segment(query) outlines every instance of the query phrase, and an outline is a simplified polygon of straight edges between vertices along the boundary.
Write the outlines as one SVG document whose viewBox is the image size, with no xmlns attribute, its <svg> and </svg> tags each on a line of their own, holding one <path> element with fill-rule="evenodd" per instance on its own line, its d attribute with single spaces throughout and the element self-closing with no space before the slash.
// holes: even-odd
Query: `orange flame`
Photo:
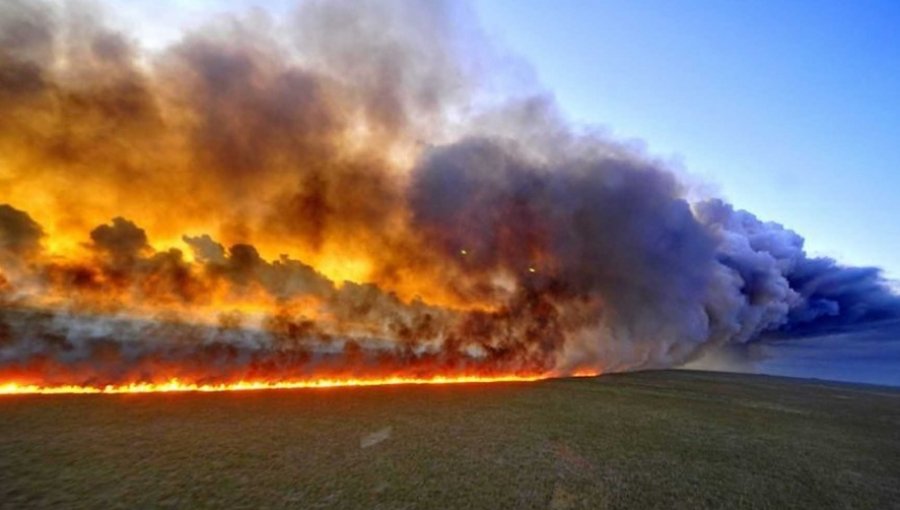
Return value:
<svg viewBox="0 0 900 510">
<path fill-rule="evenodd" d="M 121 385 L 108 385 L 100 387 L 71 385 L 55 386 L 46 386 L 12 383 L 0 384 L 0 395 L 19 394 L 99 394 L 194 392 L 212 392 L 293 389 L 403 385 L 492 383 L 503 382 L 528 382 L 548 378 L 546 375 L 525 376 L 521 375 L 503 375 L 501 376 L 437 376 L 425 378 L 398 376 L 373 379 L 319 379 L 295 381 L 240 381 L 232 383 L 212 384 L 204 384 L 188 383 L 173 379 L 163 383 L 132 383 Z"/>
<path fill-rule="evenodd" d="M 393 376 L 381 378 L 358 379 L 352 378 L 327 378 L 291 381 L 239 381 L 230 383 L 208 384 L 200 384 L 180 381 L 177 377 L 161 383 L 131 383 L 119 385 L 91 386 L 70 385 L 46 386 L 13 382 L 0 383 L 0 395 L 105 394 L 175 393 L 192 392 L 208 393 L 213 392 L 332 388 L 407 385 L 483 384 L 507 382 L 530 382 L 552 378 L 554 374 L 510 375 L 470 375 L 448 376 L 437 375 L 426 377 Z M 589 377 L 599 375 L 597 371 L 580 371 L 572 377 Z"/>
</svg>

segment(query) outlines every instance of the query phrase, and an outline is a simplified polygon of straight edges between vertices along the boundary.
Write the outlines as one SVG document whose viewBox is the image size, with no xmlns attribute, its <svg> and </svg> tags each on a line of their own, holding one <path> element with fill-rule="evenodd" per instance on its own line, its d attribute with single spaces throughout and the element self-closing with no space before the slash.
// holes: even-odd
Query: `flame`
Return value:
<svg viewBox="0 0 900 510">
<path fill-rule="evenodd" d="M 506 198 L 506 176 L 491 221 L 463 236 L 457 230 L 482 221 L 448 221 L 438 210 L 446 198 L 465 219 L 482 206 L 445 186 L 431 190 L 432 158 L 467 138 L 469 101 L 457 93 L 468 90 L 468 62 L 454 62 L 456 41 L 435 40 L 434 33 L 382 9 L 299 6 L 307 39 L 285 46 L 268 29 L 234 18 L 235 37 L 220 37 L 218 23 L 188 33 L 172 46 L 148 52 L 116 27 L 82 21 L 104 18 L 91 10 L 50 8 L 12 9 L 1 24 L 25 35 L 0 51 L 0 75 L 18 78 L 0 85 L 0 108 L 8 121 L 0 129 L 0 394 L 201 392 L 417 384 L 517 382 L 561 376 L 571 327 L 583 328 L 587 316 L 600 317 L 599 299 L 558 278 L 547 231 L 556 223 L 539 220 L 545 206 L 521 207 Z M 369 19 L 333 32 L 331 20 Z M 379 75 L 376 85 L 358 76 Z M 366 67 L 388 61 L 390 68 Z"/>
<path fill-rule="evenodd" d="M 152 393 L 213 392 L 327 388 L 410 385 L 479 384 L 509 382 L 531 382 L 551 378 L 552 374 L 520 375 L 516 374 L 483 376 L 479 375 L 412 377 L 398 375 L 382 378 L 361 379 L 347 378 L 328 378 L 292 381 L 239 381 L 231 383 L 211 384 L 200 384 L 182 381 L 176 378 L 160 383 L 147 383 L 143 382 L 118 385 L 92 386 L 69 385 L 45 386 L 12 382 L 0 383 L 0 395 L 53 394 L 129 394 Z M 588 372 L 580 372 L 577 377 L 588 376 Z M 598 375 L 594 372 L 589 375 Z"/>
</svg>

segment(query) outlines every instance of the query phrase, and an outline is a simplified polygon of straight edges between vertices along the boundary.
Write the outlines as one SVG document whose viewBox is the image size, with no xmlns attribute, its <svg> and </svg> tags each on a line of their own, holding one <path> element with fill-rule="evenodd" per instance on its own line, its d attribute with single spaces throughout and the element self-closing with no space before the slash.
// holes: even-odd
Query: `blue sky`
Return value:
<svg viewBox="0 0 900 510">
<path fill-rule="evenodd" d="M 643 140 L 649 152 L 675 161 L 721 196 L 767 220 L 778 221 L 804 235 L 810 253 L 832 256 L 849 264 L 882 266 L 891 278 L 900 278 L 900 11 L 900 2 L 867 0 L 770 2 L 629 0 L 484 0 L 471 3 L 486 30 L 497 43 L 530 63 L 539 78 L 574 122 L 602 125 L 615 136 Z M 161 41 L 176 36 L 180 26 L 198 23 L 210 13 L 263 4 L 270 10 L 284 11 L 291 1 L 168 1 L 116 3 L 123 16 L 137 21 L 142 37 Z"/>
</svg>

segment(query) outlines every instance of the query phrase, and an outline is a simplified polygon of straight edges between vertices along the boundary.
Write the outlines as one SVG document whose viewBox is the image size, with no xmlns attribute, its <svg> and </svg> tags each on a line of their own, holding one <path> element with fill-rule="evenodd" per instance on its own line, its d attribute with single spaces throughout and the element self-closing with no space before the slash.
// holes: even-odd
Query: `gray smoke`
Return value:
<svg viewBox="0 0 900 510">
<path fill-rule="evenodd" d="M 0 129 L 0 147 L 12 153 L 10 204 L 0 205 L 0 375 L 42 382 L 95 384 L 179 378 L 197 381 L 296 377 L 300 374 L 569 373 L 583 369 L 609 371 L 678 366 L 710 353 L 760 352 L 753 346 L 900 318 L 900 302 L 879 271 L 807 256 L 801 235 L 715 199 L 694 203 L 671 167 L 626 144 L 568 125 L 546 92 L 498 98 L 478 86 L 491 83 L 491 53 L 462 40 L 465 10 L 446 2 L 350 2 L 304 1 L 288 21 L 258 15 L 228 16 L 187 34 L 172 46 L 152 55 L 102 23 L 95 9 L 15 1 L 0 8 L 0 103 L 10 114 Z M 328 250 L 338 258 L 363 256 L 373 267 L 363 282 L 333 281 L 306 257 L 262 255 L 273 245 L 317 258 Z M 86 255 L 62 257 L 43 247 L 50 227 L 72 233 L 77 231 Z M 183 240 L 186 251 L 154 248 L 153 232 Z"/>
</svg>

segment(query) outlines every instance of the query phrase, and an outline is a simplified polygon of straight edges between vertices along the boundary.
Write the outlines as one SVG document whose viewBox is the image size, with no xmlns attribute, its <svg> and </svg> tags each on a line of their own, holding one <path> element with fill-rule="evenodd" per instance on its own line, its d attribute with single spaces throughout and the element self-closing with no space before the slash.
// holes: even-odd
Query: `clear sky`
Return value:
<svg viewBox="0 0 900 510">
<path fill-rule="evenodd" d="M 603 125 L 616 136 L 644 140 L 649 153 L 681 161 L 682 166 L 738 206 L 794 229 L 806 238 L 808 252 L 832 256 L 849 264 L 882 266 L 893 279 L 900 276 L 900 0 L 753 2 L 698 0 L 480 0 L 472 3 L 486 30 L 502 46 L 531 63 L 539 78 L 573 121 Z M 271 10 L 284 10 L 289 1 L 268 2 L 245 0 L 187 2 L 183 0 L 143 1 L 114 4 L 139 23 L 142 33 L 162 40 L 177 34 L 178 26 L 200 21 L 207 13 L 262 4 Z"/>
</svg>

